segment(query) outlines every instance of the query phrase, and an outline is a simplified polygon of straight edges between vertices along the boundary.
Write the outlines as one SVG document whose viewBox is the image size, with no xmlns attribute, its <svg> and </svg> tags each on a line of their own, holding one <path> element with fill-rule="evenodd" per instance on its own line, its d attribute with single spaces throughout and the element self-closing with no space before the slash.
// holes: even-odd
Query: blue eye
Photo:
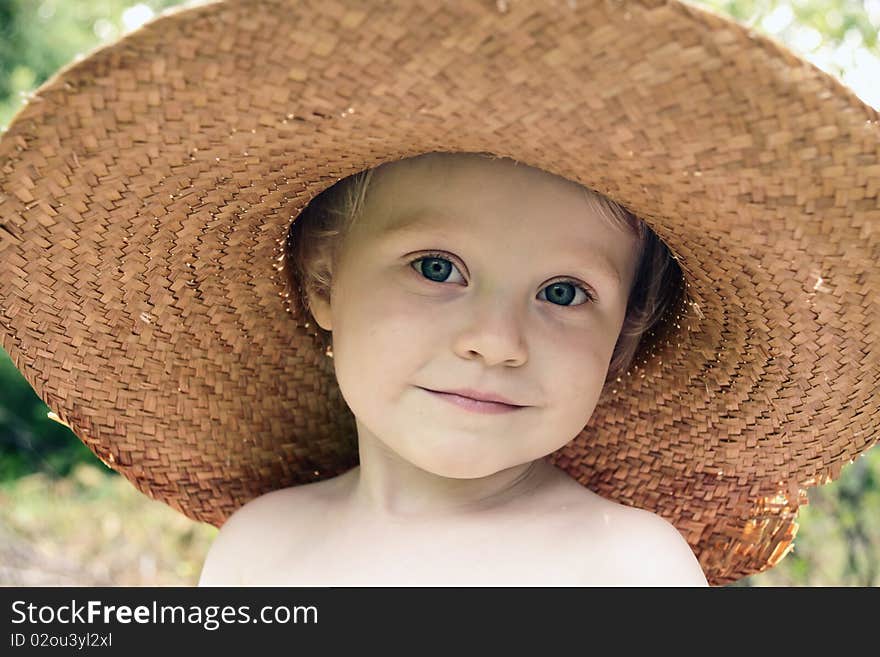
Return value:
<svg viewBox="0 0 880 657">
<path fill-rule="evenodd" d="M 453 270 L 457 271 L 457 267 L 448 259 L 434 255 L 429 255 L 416 259 L 410 263 L 416 271 L 420 273 L 426 278 L 435 282 L 446 282 L 448 278 Z M 459 272 L 462 283 L 464 279 Z"/>
<path fill-rule="evenodd" d="M 568 306 L 573 305 L 582 305 L 581 303 L 575 304 L 571 303 L 576 297 L 578 292 L 584 295 L 585 299 L 584 304 L 588 301 L 592 302 L 596 299 L 586 287 L 574 281 L 563 281 L 555 282 L 543 288 L 539 294 L 544 293 L 544 299 L 545 299 L 556 305 Z"/>
<path fill-rule="evenodd" d="M 539 293 L 538 298 L 560 306 L 578 306 L 588 302 L 595 302 L 595 296 L 582 284 L 573 280 L 560 280 L 544 287 Z M 455 264 L 441 254 L 428 254 L 410 262 L 411 267 L 427 279 L 439 283 L 449 282 L 449 277 L 453 272 L 457 272 L 461 283 L 466 282 Z M 573 303 L 577 297 L 579 292 L 585 299 L 579 303 Z"/>
</svg>

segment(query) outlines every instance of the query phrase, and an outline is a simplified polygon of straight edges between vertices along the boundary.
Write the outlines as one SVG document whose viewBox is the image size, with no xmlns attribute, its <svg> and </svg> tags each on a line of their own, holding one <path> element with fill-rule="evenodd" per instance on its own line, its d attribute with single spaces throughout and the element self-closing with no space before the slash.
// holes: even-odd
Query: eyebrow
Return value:
<svg viewBox="0 0 880 657">
<path fill-rule="evenodd" d="M 449 215 L 441 211 L 432 209 L 412 212 L 401 216 L 382 231 L 382 239 L 391 239 L 401 235 L 420 232 L 424 232 L 431 236 L 445 237 L 445 232 L 437 224 L 438 220 L 448 219 Z M 623 282 L 620 273 L 611 261 L 602 251 L 590 246 L 585 246 L 575 243 L 566 245 L 566 249 L 556 254 L 570 261 L 575 265 L 580 264 L 589 271 L 600 274 L 618 285 Z M 465 225 L 464 230 L 469 230 Z"/>
</svg>

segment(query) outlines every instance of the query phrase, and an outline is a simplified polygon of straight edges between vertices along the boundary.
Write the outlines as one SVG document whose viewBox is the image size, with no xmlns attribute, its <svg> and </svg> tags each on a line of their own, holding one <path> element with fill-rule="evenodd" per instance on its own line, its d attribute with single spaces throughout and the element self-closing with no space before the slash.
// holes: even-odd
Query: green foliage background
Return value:
<svg viewBox="0 0 880 657">
<path fill-rule="evenodd" d="M 169 0 L 0 0 L 0 127 L 7 125 L 29 94 L 63 66 L 100 45 L 111 41 L 149 16 L 182 2 Z M 840 481 L 809 492 L 810 504 L 802 509 L 799 519 L 801 525 L 794 551 L 769 572 L 741 580 L 736 586 L 771 585 L 880 585 L 880 449 L 876 448 L 845 469 Z M 55 485 L 66 497 L 80 490 L 105 491 L 117 474 L 100 463 L 67 428 L 49 417 L 49 411 L 16 369 L 4 350 L 0 354 L 0 501 L 20 512 L 19 527 L 26 527 L 36 517 L 46 518 L 50 511 L 38 505 L 39 491 Z M 879 57 L 880 0 L 705 0 L 691 3 L 708 6 L 776 38 L 804 56 L 822 52 L 854 52 Z M 178 515 L 168 521 L 177 531 L 175 542 L 162 551 L 160 560 L 170 568 L 179 554 L 177 569 L 183 581 L 193 582 L 199 559 L 209 543 L 210 531 L 200 534 Z M 840 57 L 823 68 L 847 81 L 848 62 Z M 93 492 L 86 503 L 93 505 L 108 495 Z M 118 481 L 113 495 L 132 487 Z M 872 79 L 880 87 L 880 66 Z M 802 43 L 814 43 L 812 51 L 804 51 Z M 777 32 L 767 32 L 768 25 L 777 27 Z M 89 472 L 100 472 L 97 482 Z M 90 544 L 83 554 L 97 548 Z"/>
</svg>

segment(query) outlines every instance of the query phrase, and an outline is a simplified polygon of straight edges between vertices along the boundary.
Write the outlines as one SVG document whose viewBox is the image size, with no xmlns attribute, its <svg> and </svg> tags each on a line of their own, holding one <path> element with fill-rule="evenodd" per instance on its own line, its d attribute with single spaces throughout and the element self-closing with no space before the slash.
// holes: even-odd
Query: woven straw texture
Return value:
<svg viewBox="0 0 880 657">
<path fill-rule="evenodd" d="M 145 493 L 198 520 L 220 525 L 239 505 L 267 491 L 339 475 L 357 463 L 355 426 L 318 337 L 292 298 L 284 262 L 290 223 L 314 196 L 343 177 L 379 164 L 432 151 L 492 152 L 582 183 L 620 203 L 650 224 L 674 252 L 686 276 L 687 296 L 663 330 L 645 342 L 630 373 L 603 396 L 587 428 L 549 459 L 592 490 L 621 503 L 649 509 L 671 521 L 689 541 L 711 584 L 724 584 L 772 566 L 790 549 L 806 487 L 827 482 L 878 440 L 880 364 L 880 125 L 877 113 L 842 85 L 778 44 L 720 16 L 679 3 L 657 0 L 552 2 L 277 0 L 212 4 L 165 14 L 117 43 L 93 52 L 49 80 L 15 118 L 0 143 L 0 341 L 39 395 L 98 456 Z"/>
</svg>

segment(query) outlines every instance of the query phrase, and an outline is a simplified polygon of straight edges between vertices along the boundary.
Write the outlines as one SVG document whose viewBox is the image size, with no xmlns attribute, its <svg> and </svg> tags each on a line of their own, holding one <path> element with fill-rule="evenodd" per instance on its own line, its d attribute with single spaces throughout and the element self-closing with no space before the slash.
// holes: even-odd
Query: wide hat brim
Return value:
<svg viewBox="0 0 880 657">
<path fill-rule="evenodd" d="M 546 3 L 488 1 L 335 3 L 279 0 L 259 3 L 234 1 L 169 12 L 114 44 L 97 50 L 49 80 L 17 115 L 0 143 L 0 341 L 39 395 L 99 457 L 147 494 L 198 520 L 218 525 L 239 506 L 263 492 L 338 475 L 357 464 L 356 429 L 315 329 L 291 301 L 284 250 L 291 222 L 315 195 L 345 176 L 380 164 L 431 151 L 495 153 L 555 173 L 606 195 L 646 221 L 667 242 L 685 274 L 687 296 L 663 331 L 645 342 L 631 371 L 604 395 L 584 431 L 549 458 L 585 486 L 620 503 L 650 509 L 672 522 L 688 540 L 712 584 L 726 583 L 774 565 L 790 548 L 805 487 L 829 481 L 878 439 L 880 199 L 880 126 L 877 112 L 832 78 L 776 43 L 718 15 L 674 1 Z"/>
</svg>

